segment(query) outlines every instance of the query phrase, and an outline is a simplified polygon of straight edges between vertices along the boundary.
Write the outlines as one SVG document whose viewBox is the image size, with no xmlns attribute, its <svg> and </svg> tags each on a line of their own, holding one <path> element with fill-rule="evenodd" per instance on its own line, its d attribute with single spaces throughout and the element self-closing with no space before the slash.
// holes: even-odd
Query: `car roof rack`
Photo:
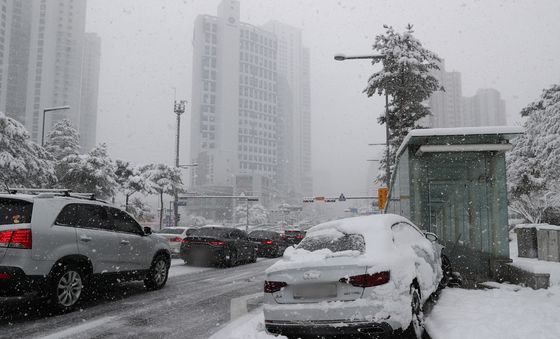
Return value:
<svg viewBox="0 0 560 339">
<path fill-rule="evenodd" d="M 61 188 L 50 189 L 40 188 L 9 188 L 8 186 L 7 190 L 9 194 L 28 193 L 37 195 L 41 193 L 52 193 L 56 195 L 81 199 L 93 200 L 108 203 L 107 201 L 101 200 L 95 198 L 95 193 L 85 193 L 77 192 L 73 193 L 71 189 Z"/>
</svg>

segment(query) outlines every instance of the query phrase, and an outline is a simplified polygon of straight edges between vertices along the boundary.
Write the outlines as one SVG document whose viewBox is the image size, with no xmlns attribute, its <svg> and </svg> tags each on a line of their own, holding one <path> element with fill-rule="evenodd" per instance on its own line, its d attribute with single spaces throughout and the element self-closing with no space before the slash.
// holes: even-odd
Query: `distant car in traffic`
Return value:
<svg viewBox="0 0 560 339">
<path fill-rule="evenodd" d="M 451 270 L 450 262 L 442 253 L 442 246 L 436 242 L 436 234 L 423 232 L 405 217 L 389 214 L 383 214 L 337 220 L 318 225 L 309 229 L 305 238 L 298 246 L 286 250 L 283 258 L 266 270 L 264 289 L 264 317 L 266 330 L 270 333 L 285 335 L 291 338 L 307 335 L 337 335 L 348 336 L 369 334 L 378 337 L 391 335 L 395 331 L 406 331 L 420 338 L 423 332 L 423 305 L 429 297 L 447 285 Z"/>
<path fill-rule="evenodd" d="M 263 257 L 278 257 L 283 255 L 284 251 L 289 245 L 282 237 L 280 233 L 273 231 L 259 230 L 255 230 L 248 234 L 249 239 L 253 241 L 257 244 L 257 252 L 258 256 Z"/>
<path fill-rule="evenodd" d="M 157 232 L 158 235 L 162 236 L 168 240 L 171 250 L 172 255 L 179 255 L 182 240 L 186 237 L 188 233 L 191 228 L 185 227 L 166 227 Z"/>
<path fill-rule="evenodd" d="M 306 231 L 300 230 L 285 230 L 282 236 L 282 237 L 289 245 L 290 246 L 299 244 L 304 238 L 306 234 Z"/>
<path fill-rule="evenodd" d="M 180 251 L 180 257 L 188 264 L 200 265 L 207 264 L 215 264 L 230 267 L 241 263 L 256 262 L 257 258 L 257 249 L 256 244 L 249 239 L 246 232 L 233 227 L 217 226 L 206 226 L 194 230 L 186 238 L 182 240 Z"/>
</svg>

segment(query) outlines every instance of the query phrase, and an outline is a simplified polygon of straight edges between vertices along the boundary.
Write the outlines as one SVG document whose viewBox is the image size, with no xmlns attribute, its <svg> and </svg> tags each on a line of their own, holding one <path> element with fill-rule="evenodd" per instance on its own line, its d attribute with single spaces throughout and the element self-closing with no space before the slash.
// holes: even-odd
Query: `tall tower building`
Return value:
<svg viewBox="0 0 560 339">
<path fill-rule="evenodd" d="M 435 91 L 429 99 L 429 105 L 432 114 L 423 120 L 424 126 L 433 128 L 450 127 L 458 127 L 463 126 L 461 110 L 462 89 L 461 74 L 455 71 L 451 72 L 445 71 L 445 65 L 443 59 L 438 70 L 432 70 L 432 75 L 438 80 L 440 85 L 444 87 L 444 91 Z"/>
<path fill-rule="evenodd" d="M 501 99 L 500 92 L 494 89 L 489 88 L 485 89 L 479 89 L 473 97 L 463 97 L 462 106 L 464 121 L 464 126 L 494 126 L 505 125 L 506 123 L 505 101 Z"/>
<path fill-rule="evenodd" d="M 55 123 L 62 119 L 69 119 L 84 138 L 82 142 L 82 151 L 88 151 L 95 143 L 95 128 L 99 63 L 99 38 L 85 38 L 86 0 L 0 0 L 0 110 L 23 123 L 34 141 L 41 142 L 44 108 L 60 106 L 70 106 L 69 110 L 54 111 L 47 113 L 45 121 L 45 136 Z M 82 104 L 82 97 L 87 101 Z"/>
<path fill-rule="evenodd" d="M 300 194 L 304 176 L 310 182 L 311 174 L 303 175 L 305 168 L 310 168 L 310 141 L 307 149 L 301 146 L 302 142 L 309 141 L 309 133 L 303 135 L 303 129 L 310 129 L 309 56 L 302 47 L 300 30 L 276 22 L 260 27 L 240 22 L 240 5 L 238 0 L 223 0 L 219 6 L 217 16 L 202 15 L 196 18 L 193 40 L 193 82 L 191 128 L 191 156 L 198 165 L 191 183 L 198 192 L 225 193 L 230 192 L 258 195 L 264 205 L 269 205 L 275 200 L 285 198 L 288 185 Z"/>
<path fill-rule="evenodd" d="M 82 152 L 87 152 L 95 146 L 96 140 L 97 110 L 100 65 L 101 43 L 100 37 L 94 33 L 85 33 L 85 38 L 84 42 L 82 68 L 81 94 L 80 123 L 79 129 L 80 133 L 80 143 Z"/>
</svg>

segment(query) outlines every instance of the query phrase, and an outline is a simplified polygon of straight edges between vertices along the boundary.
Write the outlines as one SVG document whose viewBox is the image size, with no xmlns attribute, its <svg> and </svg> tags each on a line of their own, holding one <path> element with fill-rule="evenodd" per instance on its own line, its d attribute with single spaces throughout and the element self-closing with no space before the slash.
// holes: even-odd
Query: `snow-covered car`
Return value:
<svg viewBox="0 0 560 339">
<path fill-rule="evenodd" d="M 187 235 L 192 228 L 184 227 L 166 227 L 157 232 L 157 234 L 167 239 L 169 243 L 171 250 L 172 255 L 178 256 L 180 252 L 181 244 L 182 241 Z"/>
<path fill-rule="evenodd" d="M 390 214 L 357 217 L 332 221 L 312 227 L 299 245 L 286 250 L 282 259 L 267 269 L 264 286 L 264 316 L 266 330 L 270 333 L 296 337 L 303 335 L 343 335 L 368 334 L 380 336 L 389 335 L 396 331 L 409 331 L 418 335 L 423 332 L 422 317 L 422 306 L 428 298 L 446 285 L 450 267 L 442 267 L 442 246 L 436 242 L 437 236 L 432 233 L 425 233 L 404 217 Z M 449 263 L 448 258 L 443 258 L 444 266 Z"/>
</svg>

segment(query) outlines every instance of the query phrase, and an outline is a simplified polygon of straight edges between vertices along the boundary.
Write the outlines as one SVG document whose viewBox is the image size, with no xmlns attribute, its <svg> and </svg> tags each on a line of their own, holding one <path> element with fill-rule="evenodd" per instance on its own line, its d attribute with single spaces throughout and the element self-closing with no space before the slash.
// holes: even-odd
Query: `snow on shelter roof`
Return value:
<svg viewBox="0 0 560 339">
<path fill-rule="evenodd" d="M 416 129 L 410 131 L 405 138 L 399 148 L 396 154 L 398 156 L 406 148 L 409 143 L 411 138 L 416 137 L 454 136 L 479 135 L 512 135 L 524 133 L 523 127 L 519 126 L 481 126 L 479 127 L 468 127 L 446 128 Z"/>
</svg>

